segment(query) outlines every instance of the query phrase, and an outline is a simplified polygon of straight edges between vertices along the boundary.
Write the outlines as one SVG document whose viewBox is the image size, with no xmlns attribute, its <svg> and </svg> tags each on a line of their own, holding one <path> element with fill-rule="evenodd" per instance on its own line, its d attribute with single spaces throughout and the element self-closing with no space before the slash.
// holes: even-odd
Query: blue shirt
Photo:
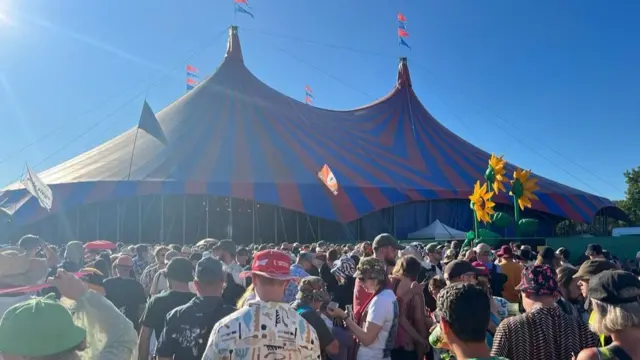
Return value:
<svg viewBox="0 0 640 360">
<path fill-rule="evenodd" d="M 291 281 L 288 285 L 285 291 L 283 298 L 283 303 L 290 303 L 294 301 L 298 292 L 298 286 L 296 282 Z M 301 265 L 297 264 L 293 264 L 290 268 L 290 275 L 297 278 L 302 279 L 302 278 L 310 276 L 304 269 Z"/>
</svg>

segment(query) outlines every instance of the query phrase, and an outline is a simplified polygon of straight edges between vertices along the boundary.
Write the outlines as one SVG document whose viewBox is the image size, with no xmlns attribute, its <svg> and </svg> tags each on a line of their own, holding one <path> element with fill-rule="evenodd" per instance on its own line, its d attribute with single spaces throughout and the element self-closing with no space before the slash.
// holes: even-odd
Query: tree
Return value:
<svg viewBox="0 0 640 360">
<path fill-rule="evenodd" d="M 629 216 L 632 222 L 636 224 L 640 223 L 640 166 L 624 172 L 627 189 L 625 193 L 625 199 L 616 202 L 616 205 L 626 212 Z"/>
</svg>

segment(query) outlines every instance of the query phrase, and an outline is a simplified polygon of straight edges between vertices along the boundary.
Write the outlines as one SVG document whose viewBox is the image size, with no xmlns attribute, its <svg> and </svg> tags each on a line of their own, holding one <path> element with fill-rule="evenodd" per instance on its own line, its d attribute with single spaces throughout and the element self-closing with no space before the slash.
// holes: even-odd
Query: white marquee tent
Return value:
<svg viewBox="0 0 640 360">
<path fill-rule="evenodd" d="M 435 220 L 433 223 L 426 227 L 415 232 L 408 234 L 408 239 L 426 239 L 445 240 L 466 239 L 466 233 L 462 231 L 452 228 L 442 223 L 438 220 Z"/>
</svg>

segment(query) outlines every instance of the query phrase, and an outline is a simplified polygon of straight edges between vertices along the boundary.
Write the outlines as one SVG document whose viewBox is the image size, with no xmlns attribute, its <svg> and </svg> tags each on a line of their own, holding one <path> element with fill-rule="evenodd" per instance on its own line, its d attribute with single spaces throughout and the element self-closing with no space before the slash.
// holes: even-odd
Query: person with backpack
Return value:
<svg viewBox="0 0 640 360">
<path fill-rule="evenodd" d="M 194 284 L 197 290 L 197 295 L 188 303 L 173 310 L 167 315 L 164 328 L 160 336 L 156 349 L 156 355 L 159 360 L 179 359 L 184 360 L 199 360 L 203 357 L 209 336 L 215 324 L 220 320 L 235 311 L 234 307 L 225 304 L 221 296 L 225 280 L 225 273 L 221 262 L 210 257 L 206 257 L 196 264 Z"/>
<path fill-rule="evenodd" d="M 503 291 L 504 285 L 507 280 L 507 276 L 501 271 L 501 267 L 493 262 L 490 257 L 492 255 L 491 248 L 488 244 L 481 243 L 476 246 L 475 250 L 477 258 L 477 260 L 485 265 L 489 271 L 489 279 L 493 296 L 503 297 Z"/>
</svg>

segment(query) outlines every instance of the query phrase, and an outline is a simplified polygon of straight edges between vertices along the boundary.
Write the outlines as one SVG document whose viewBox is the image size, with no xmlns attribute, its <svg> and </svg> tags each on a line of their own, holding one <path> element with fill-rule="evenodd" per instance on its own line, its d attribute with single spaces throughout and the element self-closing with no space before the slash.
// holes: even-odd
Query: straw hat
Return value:
<svg viewBox="0 0 640 360">
<path fill-rule="evenodd" d="M 22 249 L 16 247 L 0 248 L 0 283 L 4 286 L 28 286 L 37 284 L 46 279 L 49 270 L 45 259 L 34 258 L 30 258 L 28 254 Z"/>
</svg>

